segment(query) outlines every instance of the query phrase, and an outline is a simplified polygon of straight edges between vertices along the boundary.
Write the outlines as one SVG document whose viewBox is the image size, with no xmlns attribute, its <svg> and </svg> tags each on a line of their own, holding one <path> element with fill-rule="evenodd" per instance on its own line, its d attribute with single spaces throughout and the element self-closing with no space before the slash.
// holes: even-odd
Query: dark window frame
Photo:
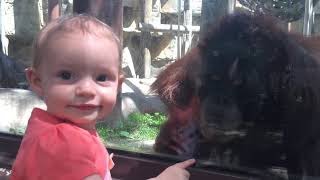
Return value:
<svg viewBox="0 0 320 180">
<path fill-rule="evenodd" d="M 144 154 L 136 152 L 132 152 L 123 150 L 108 148 L 109 153 L 114 153 L 115 155 L 113 159 L 115 163 L 115 167 L 111 172 L 113 178 L 122 179 L 138 180 L 150 178 L 156 176 L 166 168 L 171 165 L 180 161 L 180 160 L 172 158 L 151 154 Z M 222 180 L 236 180 L 257 179 L 261 179 L 260 173 L 252 171 L 252 172 L 239 171 L 239 170 L 224 169 L 220 167 L 199 167 L 195 166 L 187 169 L 191 175 L 190 180 L 209 180 L 213 179 Z M 12 169 L 11 168 L 19 148 L 23 136 L 5 133 L 0 132 L 0 168 Z"/>
</svg>

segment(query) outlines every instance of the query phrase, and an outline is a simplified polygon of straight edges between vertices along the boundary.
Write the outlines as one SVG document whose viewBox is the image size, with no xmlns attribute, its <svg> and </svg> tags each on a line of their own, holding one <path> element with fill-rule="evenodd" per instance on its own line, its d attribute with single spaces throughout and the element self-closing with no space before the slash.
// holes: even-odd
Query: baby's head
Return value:
<svg viewBox="0 0 320 180">
<path fill-rule="evenodd" d="M 93 129 L 96 121 L 105 117 L 111 112 L 116 102 L 116 96 L 123 80 L 120 68 L 120 55 L 121 49 L 119 40 L 110 27 L 93 17 L 84 15 L 77 15 L 70 17 L 64 17 L 56 20 L 48 24 L 37 36 L 34 46 L 34 57 L 32 67 L 27 72 L 27 76 L 31 89 L 43 99 L 47 106 L 47 111 L 51 114 L 64 120 L 69 121 L 85 129 Z"/>
<path fill-rule="evenodd" d="M 88 35 L 92 35 L 97 37 L 106 39 L 116 44 L 118 49 L 119 57 L 121 52 L 120 42 L 117 36 L 114 34 L 112 29 L 107 25 L 96 18 L 91 16 L 81 14 L 79 15 L 61 17 L 50 23 L 41 30 L 35 40 L 33 50 L 33 56 L 34 54 L 33 60 L 32 67 L 37 68 L 44 59 L 43 56 L 46 55 L 46 49 L 49 43 L 58 36 L 69 34 L 74 34 L 78 33 L 84 36 Z M 62 48 L 64 47 L 59 47 Z"/>
</svg>

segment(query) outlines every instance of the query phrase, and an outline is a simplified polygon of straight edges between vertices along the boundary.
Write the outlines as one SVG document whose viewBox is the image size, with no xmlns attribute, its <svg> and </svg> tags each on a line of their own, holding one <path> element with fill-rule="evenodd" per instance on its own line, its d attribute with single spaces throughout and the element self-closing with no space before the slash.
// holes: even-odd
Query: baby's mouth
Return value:
<svg viewBox="0 0 320 180">
<path fill-rule="evenodd" d="M 101 107 L 97 105 L 87 104 L 81 104 L 79 105 L 71 105 L 70 107 L 81 110 L 85 111 L 86 110 L 94 110 L 99 108 Z"/>
</svg>

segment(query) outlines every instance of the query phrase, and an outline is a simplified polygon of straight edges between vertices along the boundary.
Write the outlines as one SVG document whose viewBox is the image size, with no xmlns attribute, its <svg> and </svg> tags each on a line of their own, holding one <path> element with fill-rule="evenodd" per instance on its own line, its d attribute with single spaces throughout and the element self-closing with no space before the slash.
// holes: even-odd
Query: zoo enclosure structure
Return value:
<svg viewBox="0 0 320 180">
<path fill-rule="evenodd" d="M 124 35 L 121 33 L 136 33 L 137 30 L 140 35 L 145 32 L 147 37 L 150 31 L 150 34 L 160 32 L 171 32 L 175 34 L 180 33 L 182 39 L 182 34 L 189 34 L 180 31 L 183 31 L 184 26 L 170 25 L 172 29 L 164 27 L 167 25 L 163 25 L 147 23 L 141 21 L 137 29 L 134 29 L 123 27 L 123 6 L 130 6 L 128 1 L 118 1 L 120 0 L 112 1 L 94 1 L 92 0 L 91 3 L 95 3 L 90 5 L 88 1 L 73 1 L 73 11 L 78 13 L 85 12 L 90 13 L 98 17 L 109 24 L 113 27 L 120 37 Z M 228 2 L 226 9 L 221 8 L 221 11 L 231 12 L 234 8 L 234 3 L 237 1 L 227 1 L 223 0 L 217 1 L 208 1 L 210 0 L 201 2 L 206 5 L 202 7 L 206 8 L 206 11 L 211 13 L 211 15 L 219 11 L 212 11 L 211 7 L 222 7 L 220 6 L 212 6 L 219 4 L 217 3 L 223 4 L 223 2 Z M 54 1 L 49 1 L 50 8 L 49 18 L 51 19 L 63 14 L 64 13 L 63 8 L 65 4 L 61 1 L 55 1 L 55 3 L 51 3 Z M 312 16 L 311 11 L 306 11 L 304 18 L 305 17 L 308 21 L 303 22 L 308 22 L 312 25 L 311 21 Z M 303 29 L 307 32 L 311 33 L 311 27 L 304 24 Z M 96 7 L 98 2 L 109 3 L 102 6 Z M 197 30 L 193 30 L 188 32 L 194 33 Z M 148 30 L 143 30 L 143 26 L 148 26 L 144 28 Z M 204 32 L 205 27 L 200 29 Z M 306 6 L 310 10 L 310 5 Z M 306 3 L 310 3 L 310 1 L 306 1 Z M 208 18 L 209 15 L 207 15 L 208 20 L 212 18 Z M 3 147 L 8 145 L 5 143 Z M 115 20 L 114 16 L 118 17 Z M 308 27 L 310 30 L 306 31 Z M 121 152 L 125 154 L 127 152 Z M 115 154 L 121 154 L 120 152 Z M 183 54 L 182 51 L 179 53 Z M 202 179 L 201 177 L 197 179 Z M 144 13 L 147 11 L 143 11 Z M 14 157 L 15 155 L 11 156 Z M 104 9 L 104 11 L 101 10 Z"/>
<path fill-rule="evenodd" d="M 214 23 L 221 15 L 232 12 L 243 4 L 258 8 L 258 0 L 41 0 L 33 1 L 27 0 L 28 3 L 38 7 L 39 18 L 43 20 L 38 23 L 39 28 L 45 24 L 45 21 L 49 21 L 61 15 L 71 13 L 88 13 L 97 17 L 111 26 L 121 39 L 136 36 L 132 46 L 135 46 L 138 55 L 134 56 L 130 48 L 127 52 L 128 41 L 123 42 L 124 50 L 124 60 L 129 70 L 128 75 L 135 78 L 150 78 L 158 73 L 152 73 L 151 63 L 156 59 L 152 53 L 152 45 L 154 37 L 158 37 L 160 43 L 166 40 L 165 35 L 171 34 L 174 41 L 174 52 L 171 48 L 169 59 L 172 61 L 181 57 L 194 44 L 192 38 L 195 42 L 199 35 L 203 34 L 209 24 Z M 14 7 L 13 13 L 22 11 L 21 2 L 10 0 L 0 0 L 1 18 L 1 38 L 3 53 L 8 54 L 10 50 L 15 54 L 17 49 L 8 48 L 8 46 L 16 46 L 9 37 L 11 32 L 19 31 L 20 25 L 10 25 L 12 18 L 8 20 L 7 14 L 9 3 Z M 319 5 L 318 0 L 305 0 L 300 3 L 298 7 L 302 7 L 304 14 L 299 27 L 305 35 L 310 35 L 315 27 L 316 15 L 319 14 Z M 129 16 L 135 16 L 135 22 L 127 26 L 124 26 Z M 163 51 L 166 47 L 160 45 L 156 51 Z M 294 28 L 291 21 L 288 26 L 289 31 Z M 284 3 L 299 2 L 292 0 L 282 1 Z M 22 36 L 27 36 L 28 32 L 24 33 L 21 31 Z M 136 12 L 132 14 L 127 14 L 130 10 Z M 163 19 L 170 17 L 172 18 L 167 21 Z M 24 32 L 29 30 L 25 27 Z M 43 12 L 40 12 L 40 5 Z M 12 26 L 12 30 L 7 30 Z"/>
</svg>

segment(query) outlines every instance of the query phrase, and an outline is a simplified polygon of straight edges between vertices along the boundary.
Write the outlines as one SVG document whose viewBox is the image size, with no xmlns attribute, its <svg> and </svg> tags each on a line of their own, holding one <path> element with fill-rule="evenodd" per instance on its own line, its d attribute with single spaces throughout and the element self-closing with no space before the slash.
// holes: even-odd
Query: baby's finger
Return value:
<svg viewBox="0 0 320 180">
<path fill-rule="evenodd" d="M 114 155 L 112 152 L 109 156 L 108 162 L 109 170 L 111 170 L 114 166 L 115 165 L 112 159 Z"/>
<path fill-rule="evenodd" d="M 196 160 L 194 159 L 190 159 L 179 163 L 177 163 L 173 166 L 179 167 L 184 169 L 188 167 L 189 167 L 194 164 Z"/>
<path fill-rule="evenodd" d="M 184 170 L 183 175 L 185 179 L 189 179 L 190 177 L 190 173 L 186 170 Z"/>
</svg>

